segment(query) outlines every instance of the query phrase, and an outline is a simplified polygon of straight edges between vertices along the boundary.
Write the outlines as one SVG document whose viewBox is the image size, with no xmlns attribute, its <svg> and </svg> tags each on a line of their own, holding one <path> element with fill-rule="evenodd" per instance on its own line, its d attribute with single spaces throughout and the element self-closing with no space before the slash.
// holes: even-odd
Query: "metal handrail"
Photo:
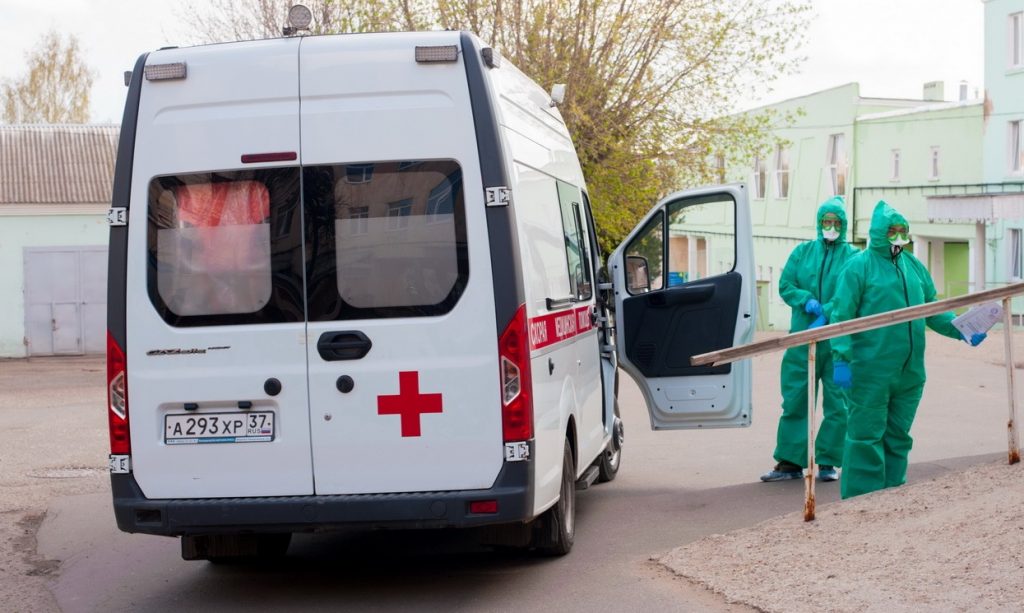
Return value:
<svg viewBox="0 0 1024 613">
<path fill-rule="evenodd" d="M 1011 297 L 1024 294 L 1024 281 L 1001 287 L 845 321 L 732 348 L 709 352 L 691 357 L 691 365 L 721 365 L 797 346 L 808 345 L 808 466 L 805 482 L 804 520 L 814 521 L 815 511 L 814 484 L 814 436 L 817 405 L 815 394 L 815 365 L 816 343 L 838 337 L 906 322 L 949 311 L 955 308 L 1002 300 L 1004 322 L 1005 357 L 1009 402 L 1008 443 L 1008 464 L 1020 463 L 1019 439 L 1016 427 L 1017 419 L 1017 403 L 1015 390 L 1012 327 Z"/>
</svg>

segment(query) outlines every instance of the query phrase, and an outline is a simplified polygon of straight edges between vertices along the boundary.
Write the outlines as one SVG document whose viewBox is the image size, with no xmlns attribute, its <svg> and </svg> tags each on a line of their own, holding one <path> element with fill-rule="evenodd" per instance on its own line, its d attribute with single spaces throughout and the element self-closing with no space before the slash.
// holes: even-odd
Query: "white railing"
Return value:
<svg viewBox="0 0 1024 613">
<path fill-rule="evenodd" d="M 694 365 L 720 365 L 797 346 L 808 345 L 808 468 L 805 475 L 804 519 L 811 522 L 815 517 L 814 476 L 814 450 L 816 401 L 815 392 L 815 365 L 816 343 L 837 337 L 919 319 L 954 309 L 998 300 L 1002 301 L 1004 317 L 1005 357 L 1009 402 L 1008 443 L 1008 464 L 1017 464 L 1020 460 L 1019 439 L 1016 427 L 1017 419 L 1017 402 L 1015 390 L 1012 331 L 1011 297 L 1024 294 L 1024 281 L 997 288 L 845 321 L 741 346 L 693 356 L 690 361 Z"/>
</svg>

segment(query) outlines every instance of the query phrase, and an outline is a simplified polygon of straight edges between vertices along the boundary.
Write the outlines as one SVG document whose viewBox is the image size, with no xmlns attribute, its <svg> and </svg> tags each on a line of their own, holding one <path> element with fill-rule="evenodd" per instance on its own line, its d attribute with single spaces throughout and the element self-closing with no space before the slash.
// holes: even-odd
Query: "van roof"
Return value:
<svg viewBox="0 0 1024 613">
<path fill-rule="evenodd" d="M 223 46 L 232 46 L 252 44 L 275 40 L 286 40 L 294 38 L 366 37 L 410 37 L 415 36 L 419 38 L 426 36 L 435 36 L 443 40 L 452 39 L 457 42 L 463 33 L 480 39 L 477 35 L 470 32 L 462 32 L 454 30 L 437 30 L 435 31 L 412 31 L 378 32 L 335 33 L 313 34 L 287 37 L 282 36 L 201 43 L 186 45 L 179 45 L 167 46 L 156 49 L 153 53 L 169 50 L 183 50 Z"/>
</svg>

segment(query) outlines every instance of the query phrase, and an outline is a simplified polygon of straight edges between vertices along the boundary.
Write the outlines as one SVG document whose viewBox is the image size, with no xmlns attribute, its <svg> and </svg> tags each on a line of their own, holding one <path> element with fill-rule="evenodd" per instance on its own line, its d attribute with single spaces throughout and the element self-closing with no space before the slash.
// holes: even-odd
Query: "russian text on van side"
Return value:
<svg viewBox="0 0 1024 613">
<path fill-rule="evenodd" d="M 530 319 L 528 328 L 529 332 L 531 349 L 538 349 L 573 337 L 589 330 L 593 327 L 589 305 L 569 311 L 550 314 Z"/>
</svg>

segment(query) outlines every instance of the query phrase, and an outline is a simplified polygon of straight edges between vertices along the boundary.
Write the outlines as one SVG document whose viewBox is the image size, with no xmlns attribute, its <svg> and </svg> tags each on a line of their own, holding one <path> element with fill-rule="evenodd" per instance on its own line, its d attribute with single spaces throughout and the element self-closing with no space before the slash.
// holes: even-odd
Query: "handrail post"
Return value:
<svg viewBox="0 0 1024 613">
<path fill-rule="evenodd" d="M 1008 441 L 1008 463 L 1012 465 L 1020 462 L 1019 441 L 1016 427 L 1017 421 L 1017 397 L 1015 389 L 1015 366 L 1013 354 L 1013 344 L 1012 339 L 1013 335 L 1011 305 L 1012 301 L 1011 297 L 1005 297 L 1003 301 L 1005 359 L 1007 375 L 1009 402 Z"/>
<path fill-rule="evenodd" d="M 807 407 L 808 431 L 807 454 L 807 472 L 805 476 L 805 491 L 804 522 L 813 521 L 815 517 L 814 465 L 815 461 L 814 452 L 815 426 L 816 402 L 815 386 L 816 380 L 816 343 L 812 341 L 808 344 L 807 377 L 808 390 Z"/>
</svg>

